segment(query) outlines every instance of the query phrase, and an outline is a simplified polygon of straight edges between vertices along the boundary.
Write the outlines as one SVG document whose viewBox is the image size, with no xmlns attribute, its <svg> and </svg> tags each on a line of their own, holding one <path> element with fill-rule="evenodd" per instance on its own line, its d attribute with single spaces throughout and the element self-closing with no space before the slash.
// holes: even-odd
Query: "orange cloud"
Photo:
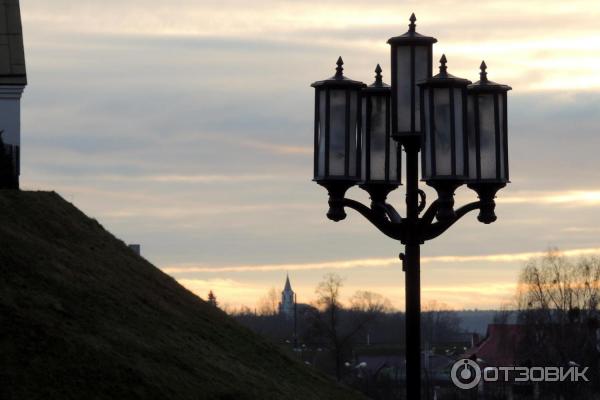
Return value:
<svg viewBox="0 0 600 400">
<path fill-rule="evenodd" d="M 503 196 L 498 198 L 498 203 L 507 204 L 536 203 L 537 204 L 542 203 L 552 205 L 585 206 L 595 206 L 600 205 L 600 190 L 569 190 L 571 191 L 553 192 L 526 192 L 516 196 Z"/>
<path fill-rule="evenodd" d="M 398 266 L 400 261 L 395 258 L 373 258 L 371 259 L 363 259 L 309 263 L 274 264 L 266 265 L 246 265 L 215 267 L 205 266 L 194 264 L 181 264 L 162 267 L 163 271 L 170 274 L 197 273 L 253 272 L 288 271 L 327 270 L 337 270 L 365 268 L 387 268 Z M 485 262 L 503 263 L 521 261 L 526 261 L 535 257 L 545 256 L 546 252 L 524 252 L 520 253 L 513 253 L 466 256 L 443 256 L 423 257 L 421 261 L 423 264 L 432 263 L 452 263 Z M 564 256 L 579 256 L 600 254 L 600 248 L 582 248 L 560 251 Z"/>
<path fill-rule="evenodd" d="M 517 284 L 513 282 L 499 282 L 491 284 L 479 284 L 455 286 L 431 285 L 423 285 L 422 290 L 422 304 L 435 300 L 448 305 L 450 309 L 464 309 L 468 308 L 491 309 L 510 302 L 516 292 Z M 205 298 L 210 290 L 214 292 L 222 307 L 229 310 L 243 306 L 254 308 L 261 297 L 267 293 L 269 287 L 257 284 L 250 284 L 231 279 L 178 279 L 179 283 L 200 297 Z M 398 282 L 398 286 L 380 286 L 372 290 L 388 298 L 397 309 L 404 309 L 404 288 L 402 282 Z M 303 285 L 293 285 L 300 303 L 309 303 L 314 300 L 314 287 Z M 349 281 L 343 289 L 345 304 L 348 304 L 348 300 L 352 294 L 359 290 L 365 290 L 363 285 L 354 285 Z"/>
</svg>

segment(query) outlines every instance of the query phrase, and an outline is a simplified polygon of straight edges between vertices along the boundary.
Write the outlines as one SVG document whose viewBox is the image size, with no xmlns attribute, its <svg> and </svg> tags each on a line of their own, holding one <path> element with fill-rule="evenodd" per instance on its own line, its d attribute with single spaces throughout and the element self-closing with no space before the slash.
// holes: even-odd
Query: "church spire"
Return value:
<svg viewBox="0 0 600 400">
<path fill-rule="evenodd" d="M 286 274 L 286 280 L 284 288 L 281 294 L 281 301 L 279 304 L 279 313 L 289 319 L 293 318 L 294 314 L 295 293 L 292 290 L 289 278 L 289 274 Z"/>
<path fill-rule="evenodd" d="M 284 292 L 292 292 L 292 290 L 289 278 L 289 274 L 286 274 L 286 284 L 285 282 Z"/>
</svg>

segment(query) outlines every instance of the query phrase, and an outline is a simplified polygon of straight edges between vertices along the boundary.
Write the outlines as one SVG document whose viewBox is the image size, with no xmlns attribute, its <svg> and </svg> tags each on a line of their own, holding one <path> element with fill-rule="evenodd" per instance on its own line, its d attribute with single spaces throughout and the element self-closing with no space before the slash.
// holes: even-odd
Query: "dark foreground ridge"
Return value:
<svg viewBox="0 0 600 400">
<path fill-rule="evenodd" d="M 299 399 L 348 400 L 362 398 L 279 352 L 274 346 L 247 330 L 182 287 L 176 281 L 133 253 L 126 245 L 55 193 L 0 191 L 0 399 L 7 399 L 209 399 Z"/>
</svg>

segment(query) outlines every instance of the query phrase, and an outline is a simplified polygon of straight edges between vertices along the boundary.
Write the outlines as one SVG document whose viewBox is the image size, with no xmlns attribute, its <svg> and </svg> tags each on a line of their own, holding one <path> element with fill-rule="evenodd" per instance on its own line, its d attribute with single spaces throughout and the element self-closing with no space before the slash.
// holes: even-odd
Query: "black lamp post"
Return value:
<svg viewBox="0 0 600 400">
<path fill-rule="evenodd" d="M 440 73 L 432 78 L 432 46 L 438 40 L 416 33 L 414 13 L 410 19 L 409 31 L 388 41 L 391 46 L 391 88 L 383 83 L 379 65 L 375 83 L 367 87 L 361 82 L 353 81 L 343 76 L 341 57 L 335 77 L 315 83 L 315 141 L 314 180 L 329 190 L 329 218 L 335 221 L 344 220 L 346 207 L 356 210 L 387 236 L 405 245 L 405 253 L 400 255 L 405 273 L 407 386 L 408 400 L 420 399 L 421 366 L 420 347 L 420 245 L 439 236 L 470 211 L 479 210 L 479 221 L 488 225 L 496 220 L 494 199 L 498 190 L 508 184 L 507 127 L 507 93 L 510 87 L 489 81 L 482 63 L 481 81 L 475 83 L 449 75 L 444 55 L 441 60 Z M 401 184 L 401 147 L 406 152 L 406 216 L 402 216 L 386 201 L 387 195 Z M 454 191 L 464 184 L 478 193 L 479 201 L 454 209 Z M 422 149 L 422 179 L 437 191 L 438 197 L 426 210 L 426 195 L 419 187 L 419 153 Z M 357 184 L 371 195 L 371 207 L 344 197 L 347 190 Z"/>
</svg>

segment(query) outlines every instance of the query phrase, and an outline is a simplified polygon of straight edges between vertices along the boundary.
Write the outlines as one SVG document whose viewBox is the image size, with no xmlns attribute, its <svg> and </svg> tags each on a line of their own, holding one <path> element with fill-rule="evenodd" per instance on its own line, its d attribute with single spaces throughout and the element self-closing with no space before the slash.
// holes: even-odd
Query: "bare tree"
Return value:
<svg viewBox="0 0 600 400">
<path fill-rule="evenodd" d="M 343 280 L 338 274 L 330 273 L 325 275 L 315 290 L 317 297 L 315 304 L 317 306 L 313 311 L 311 316 L 313 328 L 311 333 L 317 337 L 322 336 L 330 347 L 331 352 L 334 359 L 335 369 L 335 374 L 338 381 L 342 376 L 343 349 L 344 351 L 343 340 L 340 336 L 340 316 L 342 307 L 340 301 L 340 294 Z"/>
<path fill-rule="evenodd" d="M 329 273 L 324 276 L 322 281 L 317 286 L 315 292 L 317 295 L 317 304 L 324 310 L 331 308 L 335 309 L 341 307 L 340 298 L 341 287 L 343 286 L 343 278 L 334 273 Z"/>
<path fill-rule="evenodd" d="M 500 306 L 499 310 L 496 311 L 493 316 L 493 324 L 508 324 L 511 319 L 511 317 L 515 312 L 514 305 L 511 306 L 511 304 L 505 303 Z"/>
<path fill-rule="evenodd" d="M 357 291 L 350 300 L 352 310 L 368 313 L 380 313 L 393 311 L 393 308 L 389 299 L 386 298 L 380 294 L 368 291 Z"/>
<path fill-rule="evenodd" d="M 330 273 L 325 275 L 323 279 L 318 285 L 315 291 L 317 295 L 315 312 L 312 317 L 316 335 L 324 338 L 331 350 L 334 361 L 336 378 L 341 381 L 344 356 L 348 354 L 354 337 L 366 328 L 368 324 L 376 319 L 378 315 L 391 310 L 391 304 L 389 300 L 378 294 L 366 291 L 358 291 L 351 299 L 351 308 L 345 310 L 340 301 L 343 279 L 337 274 Z"/>
<path fill-rule="evenodd" d="M 521 352 L 529 361 L 542 365 L 566 365 L 573 362 L 582 365 L 591 366 L 590 370 L 597 371 L 599 359 L 597 340 L 600 291 L 600 259 L 594 257 L 577 260 L 565 257 L 558 250 L 552 249 L 546 256 L 530 260 L 525 266 L 520 275 L 517 296 L 519 322 L 524 325 L 525 337 L 521 346 Z"/>
<path fill-rule="evenodd" d="M 460 318 L 451 310 L 449 306 L 436 300 L 432 300 L 423 306 L 422 319 L 421 323 L 422 327 L 422 334 L 424 342 L 430 344 L 430 345 L 438 342 L 451 340 L 452 336 L 457 334 L 460 330 Z"/>
<path fill-rule="evenodd" d="M 551 250 L 544 257 L 533 259 L 528 262 L 520 275 L 517 298 L 519 310 L 534 310 L 549 323 L 564 323 L 571 322 L 574 317 L 595 317 L 598 311 L 600 295 L 600 258 L 593 257 L 575 260 L 565 257 L 557 250 Z"/>
<path fill-rule="evenodd" d="M 277 314 L 278 312 L 279 297 L 276 289 L 273 287 L 269 289 L 266 295 L 260 298 L 258 302 L 258 314 L 266 316 L 272 316 Z"/>
</svg>

